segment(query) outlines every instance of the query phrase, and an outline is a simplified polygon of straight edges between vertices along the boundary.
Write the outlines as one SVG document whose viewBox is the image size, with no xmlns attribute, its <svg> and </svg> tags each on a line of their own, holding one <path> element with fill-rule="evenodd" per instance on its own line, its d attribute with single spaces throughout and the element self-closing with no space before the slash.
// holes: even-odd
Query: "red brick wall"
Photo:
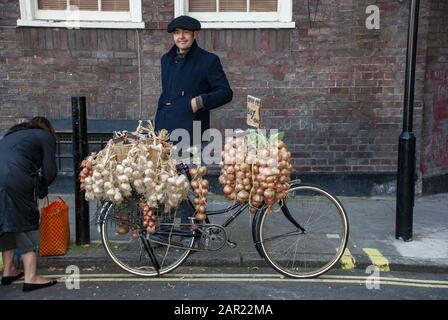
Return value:
<svg viewBox="0 0 448 320">
<path fill-rule="evenodd" d="M 300 172 L 391 172 L 396 170 L 398 137 L 401 131 L 408 6 L 409 1 L 399 2 L 395 0 L 377 2 L 381 12 L 381 30 L 369 30 L 365 29 L 366 7 L 376 1 L 360 0 L 321 0 L 315 15 L 316 1 L 310 0 L 312 12 L 308 14 L 307 0 L 294 1 L 294 19 L 298 28 L 283 30 L 205 30 L 200 33 L 199 45 L 220 55 L 235 95 L 232 103 L 212 112 L 212 125 L 220 129 L 245 127 L 245 100 L 247 94 L 262 97 L 264 107 L 263 120 L 266 127 L 284 129 L 288 143 L 293 153 L 296 169 Z M 146 30 L 75 30 L 40 28 L 14 28 L 19 12 L 17 1 L 0 0 L 0 97 L 1 101 L 0 130 L 4 130 L 20 118 L 38 114 L 57 119 L 70 118 L 70 95 L 83 95 L 88 97 L 88 117 L 102 119 L 137 119 L 142 118 L 153 118 L 160 89 L 160 57 L 171 45 L 171 39 L 164 29 L 173 16 L 173 0 L 145 1 L 143 11 Z M 443 6 L 442 1 L 422 0 L 420 34 L 414 116 L 414 130 L 420 144 L 424 80 L 427 57 L 426 46 L 429 2 Z M 446 27 L 442 35 L 447 38 Z"/>
<path fill-rule="evenodd" d="M 428 46 L 426 61 L 427 68 L 426 73 L 425 98 L 425 104 L 424 123 L 422 137 L 423 143 L 421 151 L 421 157 L 420 170 L 424 177 L 429 177 L 448 173 L 448 18 L 448 5 L 447 1 L 437 0 L 439 1 L 432 1 L 430 9 L 431 19 L 429 20 L 427 40 Z"/>
</svg>

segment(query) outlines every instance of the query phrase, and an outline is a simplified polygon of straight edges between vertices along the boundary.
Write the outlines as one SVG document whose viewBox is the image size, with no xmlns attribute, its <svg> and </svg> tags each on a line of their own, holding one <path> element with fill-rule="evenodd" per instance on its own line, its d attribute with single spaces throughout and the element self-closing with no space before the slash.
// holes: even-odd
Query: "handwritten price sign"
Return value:
<svg viewBox="0 0 448 320">
<path fill-rule="evenodd" d="M 261 124 L 261 99 L 248 95 L 247 98 L 247 125 L 253 127 L 260 128 Z"/>
</svg>

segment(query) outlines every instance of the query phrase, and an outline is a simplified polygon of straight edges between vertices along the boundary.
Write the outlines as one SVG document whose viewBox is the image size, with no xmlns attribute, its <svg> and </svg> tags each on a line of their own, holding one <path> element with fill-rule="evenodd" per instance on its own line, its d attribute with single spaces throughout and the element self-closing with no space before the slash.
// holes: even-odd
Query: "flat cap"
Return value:
<svg viewBox="0 0 448 320">
<path fill-rule="evenodd" d="M 167 28 L 167 32 L 170 33 L 174 32 L 175 29 L 178 28 L 186 30 L 196 31 L 201 29 L 201 24 L 197 19 L 187 16 L 183 15 L 185 16 L 180 16 L 174 19 L 168 24 Z"/>
</svg>

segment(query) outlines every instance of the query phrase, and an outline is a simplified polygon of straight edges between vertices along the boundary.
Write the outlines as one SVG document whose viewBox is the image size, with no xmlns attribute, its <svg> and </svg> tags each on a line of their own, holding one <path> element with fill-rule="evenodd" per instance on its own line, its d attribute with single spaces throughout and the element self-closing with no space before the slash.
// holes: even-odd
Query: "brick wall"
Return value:
<svg viewBox="0 0 448 320">
<path fill-rule="evenodd" d="M 299 172 L 388 173 L 396 171 L 398 137 L 401 131 L 408 9 L 409 1 L 399 2 L 394 0 L 376 1 L 381 10 L 381 30 L 369 30 L 365 29 L 366 7 L 375 2 L 364 0 L 321 0 L 316 13 L 316 1 L 310 0 L 311 10 L 309 15 L 307 0 L 294 1 L 294 18 L 297 28 L 284 30 L 202 30 L 198 44 L 220 56 L 235 94 L 233 102 L 212 113 L 212 125 L 218 129 L 245 127 L 245 100 L 247 94 L 262 97 L 264 106 L 263 120 L 266 127 L 284 129 L 287 141 L 293 153 L 295 167 Z M 128 119 L 153 118 L 160 89 L 160 57 L 172 44 L 171 39 L 164 29 L 173 16 L 173 0 L 145 1 L 143 12 L 146 30 L 74 30 L 39 28 L 13 28 L 20 12 L 16 1 L 0 0 L 0 97 L 1 101 L 0 132 L 21 118 L 38 114 L 57 119 L 70 118 L 70 95 L 83 95 L 88 97 L 88 117 L 100 119 Z M 439 36 L 446 40 L 447 32 L 440 21 L 430 25 L 432 33 L 428 34 L 428 13 L 435 14 L 435 6 L 446 6 L 445 1 L 423 0 L 421 6 L 414 126 L 420 151 L 426 64 L 430 63 L 432 70 L 437 70 L 436 59 L 444 54 L 446 63 L 446 49 L 436 49 Z M 425 105 L 435 89 L 435 82 L 426 86 Z M 425 141 L 431 141 L 431 132 L 425 129 Z M 427 41 L 433 46 L 427 58 Z"/>
<path fill-rule="evenodd" d="M 420 169 L 424 178 L 439 175 L 448 174 L 448 18 L 448 5 L 447 1 L 438 0 L 431 2 L 430 12 L 431 16 L 429 20 L 427 40 L 428 44 L 427 55 L 426 81 L 424 98 L 425 104 L 424 123 L 422 133 L 423 146 L 421 150 L 421 158 Z"/>
</svg>

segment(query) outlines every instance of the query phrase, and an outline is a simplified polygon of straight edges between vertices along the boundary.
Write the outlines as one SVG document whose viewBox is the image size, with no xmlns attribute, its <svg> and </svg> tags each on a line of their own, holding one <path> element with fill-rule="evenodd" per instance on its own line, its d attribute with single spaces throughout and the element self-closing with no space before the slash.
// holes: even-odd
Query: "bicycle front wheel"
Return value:
<svg viewBox="0 0 448 320">
<path fill-rule="evenodd" d="M 183 263 L 187 258 L 194 241 L 194 237 L 189 237 L 188 243 L 183 247 L 176 246 L 171 243 L 178 243 L 179 235 L 175 235 L 177 227 L 175 227 L 176 222 L 180 218 L 172 217 L 171 223 L 167 223 L 170 232 L 165 232 L 163 236 L 158 234 L 148 236 L 141 225 L 142 220 L 138 205 L 138 199 L 131 199 L 118 206 L 118 205 L 107 203 L 103 205 L 104 211 L 104 215 L 101 220 L 101 233 L 102 241 L 106 251 L 111 258 L 118 266 L 127 271 L 136 275 L 149 277 L 156 276 L 170 272 Z"/>
<path fill-rule="evenodd" d="M 348 237 L 348 221 L 344 208 L 338 200 L 328 192 L 318 187 L 301 185 L 290 189 L 282 205 L 276 205 L 270 213 L 265 210 L 262 214 L 257 228 L 259 245 L 265 259 L 275 270 L 289 277 L 298 278 L 311 278 L 319 276 L 332 268 L 342 256 L 345 249 Z"/>
</svg>

